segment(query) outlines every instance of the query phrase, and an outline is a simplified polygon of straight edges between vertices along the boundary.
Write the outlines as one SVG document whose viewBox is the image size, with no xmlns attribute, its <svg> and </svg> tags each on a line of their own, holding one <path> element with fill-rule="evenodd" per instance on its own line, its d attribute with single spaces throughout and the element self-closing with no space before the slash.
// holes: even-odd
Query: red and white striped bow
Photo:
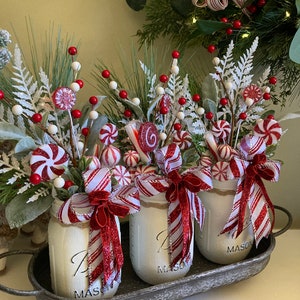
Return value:
<svg viewBox="0 0 300 300">
<path fill-rule="evenodd" d="M 207 6 L 210 9 L 214 11 L 224 10 L 228 5 L 228 0 L 205 0 L 200 3 L 198 3 L 198 0 L 192 0 L 192 3 L 196 6 L 202 8 Z"/>
<path fill-rule="evenodd" d="M 63 223 L 68 224 L 86 222 L 90 221 L 90 232 L 88 248 L 88 272 L 89 284 L 91 284 L 100 276 L 103 284 L 102 289 L 104 290 L 112 285 L 113 281 L 120 281 L 121 269 L 124 261 L 118 228 L 115 217 L 123 217 L 129 214 L 137 212 L 140 208 L 139 196 L 138 191 L 134 186 L 121 186 L 111 192 L 111 185 L 109 169 L 108 168 L 97 169 L 89 170 L 83 173 L 86 193 L 75 194 L 61 206 L 58 215 L 59 220 Z"/>
<path fill-rule="evenodd" d="M 192 215 L 199 222 L 202 227 L 205 211 L 197 192 L 207 190 L 212 188 L 212 182 L 210 172 L 206 169 L 195 169 L 180 174 L 178 171 L 178 152 L 174 143 L 159 150 L 159 163 L 167 174 L 163 176 L 152 174 L 142 174 L 135 178 L 135 184 L 141 194 L 149 197 L 154 196 L 160 193 L 166 193 L 166 199 L 169 203 L 168 210 L 168 228 L 169 246 L 171 258 L 171 267 L 173 267 L 178 263 L 189 259 L 189 249 L 193 233 L 192 228 Z M 163 157 L 167 158 L 165 161 Z"/>
<path fill-rule="evenodd" d="M 280 163 L 272 160 L 267 160 L 265 154 L 256 154 L 252 161 L 246 161 L 235 157 L 230 162 L 230 171 L 233 178 L 238 178 L 237 189 L 233 204 L 232 210 L 228 220 L 221 233 L 229 232 L 234 236 L 238 236 L 244 229 L 244 221 L 247 205 L 249 208 L 251 221 L 255 237 L 256 245 L 258 245 L 261 239 L 268 236 L 273 228 L 274 220 L 274 208 L 262 180 L 263 179 L 274 182 L 279 180 L 280 167 Z M 271 223 L 270 218 L 269 209 L 271 210 L 273 219 Z"/>
</svg>

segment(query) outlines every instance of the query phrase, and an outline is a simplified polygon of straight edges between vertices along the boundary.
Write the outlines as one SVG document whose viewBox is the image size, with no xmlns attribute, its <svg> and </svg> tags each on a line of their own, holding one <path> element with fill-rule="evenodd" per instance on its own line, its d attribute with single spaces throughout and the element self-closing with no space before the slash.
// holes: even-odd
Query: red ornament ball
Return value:
<svg viewBox="0 0 300 300">
<path fill-rule="evenodd" d="M 106 69 L 107 70 L 103 70 L 102 73 L 101 72 L 103 78 L 109 78 L 110 76 L 110 71 Z"/>
<path fill-rule="evenodd" d="M 178 50 L 174 50 L 172 53 L 172 57 L 175 59 L 179 58 L 180 56 L 180 52 Z"/>
<path fill-rule="evenodd" d="M 1 89 L 0 92 L 0 100 L 4 99 L 4 93 Z"/>
<path fill-rule="evenodd" d="M 233 28 L 238 29 L 240 29 L 242 26 L 242 24 L 240 20 L 234 20 L 232 24 L 233 26 Z"/>
<path fill-rule="evenodd" d="M 186 104 L 186 99 L 184 97 L 180 97 L 178 100 L 178 102 L 181 106 L 182 105 Z"/>
<path fill-rule="evenodd" d="M 31 120 L 33 123 L 38 123 L 42 121 L 42 115 L 40 113 L 36 113 L 32 115 Z"/>
<path fill-rule="evenodd" d="M 181 130 L 182 127 L 180 123 L 175 123 L 174 125 L 174 129 L 177 131 Z"/>
<path fill-rule="evenodd" d="M 239 118 L 241 120 L 245 120 L 247 118 L 247 114 L 244 112 L 242 113 L 240 113 Z"/>
<path fill-rule="evenodd" d="M 69 180 L 65 180 L 65 183 L 63 187 L 64 189 L 68 189 L 70 187 L 74 185 L 73 181 Z"/>
<path fill-rule="evenodd" d="M 257 6 L 256 6 L 252 4 L 248 6 L 247 9 L 251 14 L 252 14 L 256 13 L 257 9 Z"/>
<path fill-rule="evenodd" d="M 220 103 L 222 106 L 226 106 L 228 103 L 228 99 L 224 97 L 220 99 Z"/>
<path fill-rule="evenodd" d="M 72 54 L 72 56 L 77 54 L 77 48 L 74 46 L 72 46 L 68 48 L 68 52 L 71 56 Z"/>
<path fill-rule="evenodd" d="M 270 100 L 271 96 L 271 94 L 269 93 L 264 93 L 263 95 L 263 99 L 266 100 Z"/>
<path fill-rule="evenodd" d="M 201 96 L 199 94 L 195 94 L 192 96 L 192 100 L 195 102 L 199 102 L 201 100 Z"/>
<path fill-rule="evenodd" d="M 271 114 L 267 116 L 267 119 L 274 119 L 274 115 Z"/>
<path fill-rule="evenodd" d="M 266 2 L 266 0 L 258 0 L 257 2 L 257 6 L 260 7 L 261 7 L 265 6 Z"/>
<path fill-rule="evenodd" d="M 81 132 L 83 136 L 88 136 L 89 132 L 89 128 L 85 127 L 86 128 L 82 128 Z"/>
<path fill-rule="evenodd" d="M 129 109 L 125 109 L 124 111 L 124 115 L 126 118 L 130 118 L 132 115 L 132 111 Z"/>
<path fill-rule="evenodd" d="M 168 76 L 164 74 L 162 74 L 162 76 L 161 74 L 159 78 L 160 82 L 165 83 L 168 81 Z"/>
<path fill-rule="evenodd" d="M 91 96 L 89 99 L 89 103 L 92 105 L 96 105 L 98 102 L 98 98 L 95 96 Z"/>
<path fill-rule="evenodd" d="M 207 50 L 209 53 L 213 53 L 216 49 L 215 45 L 212 45 L 212 44 L 208 46 L 207 49 Z"/>
<path fill-rule="evenodd" d="M 164 106 L 163 105 L 160 109 L 160 113 L 164 115 L 168 113 L 169 110 L 168 107 Z"/>
<path fill-rule="evenodd" d="M 40 183 L 41 183 L 42 178 L 41 177 L 39 174 L 33 173 L 29 178 L 30 183 L 34 185 L 36 185 Z"/>
<path fill-rule="evenodd" d="M 224 23 L 228 23 L 228 19 L 229 18 L 223 17 L 219 20 Z"/>
<path fill-rule="evenodd" d="M 206 119 L 211 120 L 213 119 L 214 115 L 212 112 L 207 112 L 205 115 Z"/>
<path fill-rule="evenodd" d="M 82 116 L 82 112 L 78 109 L 74 109 L 74 111 L 73 109 L 71 113 L 73 117 L 73 118 L 77 119 L 81 117 Z"/>
<path fill-rule="evenodd" d="M 273 76 L 269 78 L 269 83 L 275 85 L 277 82 L 277 78 L 274 76 Z"/>
<path fill-rule="evenodd" d="M 84 83 L 81 79 L 78 79 L 74 82 L 78 83 L 78 85 L 80 86 L 80 90 L 82 87 L 83 89 Z"/>
<path fill-rule="evenodd" d="M 128 95 L 127 91 L 123 90 L 122 89 L 119 93 L 120 98 L 125 99 L 126 99 Z"/>
</svg>

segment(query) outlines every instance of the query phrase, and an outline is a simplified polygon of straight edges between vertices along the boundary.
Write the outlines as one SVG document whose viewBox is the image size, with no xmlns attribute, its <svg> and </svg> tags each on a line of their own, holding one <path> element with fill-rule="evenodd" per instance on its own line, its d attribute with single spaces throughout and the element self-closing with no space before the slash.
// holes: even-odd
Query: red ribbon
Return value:
<svg viewBox="0 0 300 300">
<path fill-rule="evenodd" d="M 103 256 L 103 266 L 99 267 L 102 269 L 104 276 L 104 284 L 105 286 L 111 274 L 110 269 L 111 271 L 111 257 L 115 258 L 114 259 L 114 264 L 119 271 L 123 266 L 124 260 L 121 243 L 119 238 L 118 227 L 115 220 L 115 216 L 124 217 L 129 213 L 129 207 L 123 206 L 119 204 L 113 203 L 109 200 L 110 196 L 110 192 L 99 190 L 101 191 L 93 191 L 88 194 L 89 200 L 91 205 L 95 207 L 90 222 L 90 226 L 91 230 L 99 230 L 99 234 L 101 238 L 102 242 Z M 95 279 L 99 276 L 98 271 L 95 274 Z"/>
<path fill-rule="evenodd" d="M 243 189 L 239 209 L 239 214 L 237 232 L 237 237 L 243 230 L 244 222 L 247 204 L 247 202 L 250 196 L 252 186 L 255 182 L 259 186 L 261 191 L 267 202 L 267 203 L 271 210 L 274 217 L 274 207 L 269 197 L 266 189 L 262 180 L 263 179 L 271 181 L 274 177 L 274 171 L 263 165 L 267 162 L 266 154 L 258 154 L 254 156 L 251 164 L 246 168 L 245 177 L 242 183 Z M 274 219 L 273 217 L 271 229 L 274 225 Z"/>
<path fill-rule="evenodd" d="M 177 217 L 175 216 L 181 215 L 182 221 L 182 228 L 183 234 L 182 247 L 181 254 L 174 258 L 171 263 L 171 267 L 174 267 L 178 261 L 183 261 L 187 256 L 188 258 L 190 245 L 193 233 L 192 228 L 191 207 L 188 192 L 188 190 L 193 193 L 199 192 L 202 188 L 203 183 L 200 178 L 195 175 L 191 173 L 180 175 L 176 169 L 168 173 L 168 177 L 171 181 L 170 185 L 166 192 L 166 198 L 168 202 L 172 203 L 178 201 L 179 203 L 175 210 L 169 213 L 169 224 Z M 171 255 L 173 252 L 173 244 L 171 244 Z"/>
</svg>

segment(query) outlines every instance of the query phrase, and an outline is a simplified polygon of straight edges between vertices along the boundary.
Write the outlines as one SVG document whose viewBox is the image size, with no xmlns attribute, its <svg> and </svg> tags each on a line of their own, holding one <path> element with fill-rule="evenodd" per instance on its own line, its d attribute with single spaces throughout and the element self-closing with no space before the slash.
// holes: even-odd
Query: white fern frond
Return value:
<svg viewBox="0 0 300 300">
<path fill-rule="evenodd" d="M 30 197 L 26 203 L 34 202 L 35 201 L 41 197 L 45 197 L 49 195 L 49 193 L 48 189 L 44 188 L 41 188 L 37 190 L 34 195 Z"/>
</svg>

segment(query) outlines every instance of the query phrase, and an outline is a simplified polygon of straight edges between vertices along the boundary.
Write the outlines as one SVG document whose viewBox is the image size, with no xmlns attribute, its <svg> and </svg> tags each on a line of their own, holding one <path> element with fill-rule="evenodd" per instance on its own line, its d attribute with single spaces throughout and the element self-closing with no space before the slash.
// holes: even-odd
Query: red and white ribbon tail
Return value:
<svg viewBox="0 0 300 300">
<path fill-rule="evenodd" d="M 189 191 L 188 192 L 188 196 L 190 201 L 192 213 L 193 213 L 193 216 L 196 220 L 199 225 L 200 229 L 201 231 L 202 229 L 204 224 L 205 216 L 205 208 L 201 201 L 201 200 L 198 195 Z"/>
</svg>

